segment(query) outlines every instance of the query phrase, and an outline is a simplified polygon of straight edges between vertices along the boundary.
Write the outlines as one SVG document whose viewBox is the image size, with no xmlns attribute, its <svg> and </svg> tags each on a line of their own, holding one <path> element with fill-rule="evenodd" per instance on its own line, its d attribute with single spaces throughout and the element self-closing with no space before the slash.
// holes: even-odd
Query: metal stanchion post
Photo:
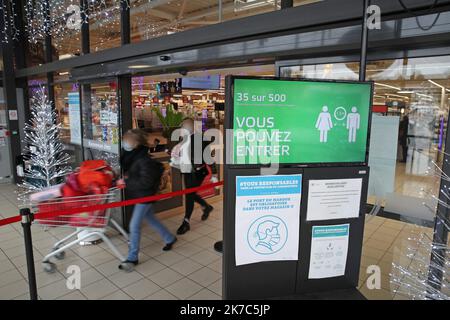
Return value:
<svg viewBox="0 0 450 320">
<path fill-rule="evenodd" d="M 36 277 L 34 261 L 33 250 L 31 229 L 31 225 L 33 220 L 33 216 L 29 208 L 24 208 L 20 210 L 20 214 L 22 218 L 21 223 L 23 228 L 25 248 L 27 267 L 29 288 L 30 300 L 37 300 L 38 298 L 37 292 Z"/>
</svg>

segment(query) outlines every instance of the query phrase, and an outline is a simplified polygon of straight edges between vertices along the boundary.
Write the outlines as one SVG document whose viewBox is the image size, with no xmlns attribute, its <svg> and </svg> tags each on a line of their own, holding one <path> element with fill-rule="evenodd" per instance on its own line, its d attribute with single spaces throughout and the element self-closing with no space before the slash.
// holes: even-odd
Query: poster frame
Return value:
<svg viewBox="0 0 450 320">
<path fill-rule="evenodd" d="M 360 84 L 370 85 L 370 90 L 367 133 L 365 159 L 361 162 L 325 162 L 303 163 L 277 163 L 281 167 L 332 167 L 337 166 L 341 167 L 350 166 L 366 166 L 368 163 L 369 153 L 372 112 L 374 85 L 374 81 L 337 80 L 302 78 L 293 78 L 266 76 L 243 76 L 227 75 L 225 81 L 225 95 L 230 98 L 225 100 L 225 129 L 234 129 L 233 125 L 234 123 L 234 84 L 235 80 L 268 80 L 283 81 L 306 82 L 335 83 Z M 242 167 L 251 168 L 259 168 L 271 165 L 258 163 L 254 164 L 237 164 L 233 163 L 234 142 L 234 138 L 231 134 L 226 141 L 227 146 L 226 147 L 225 159 L 226 163 L 229 168 L 238 168 Z"/>
</svg>

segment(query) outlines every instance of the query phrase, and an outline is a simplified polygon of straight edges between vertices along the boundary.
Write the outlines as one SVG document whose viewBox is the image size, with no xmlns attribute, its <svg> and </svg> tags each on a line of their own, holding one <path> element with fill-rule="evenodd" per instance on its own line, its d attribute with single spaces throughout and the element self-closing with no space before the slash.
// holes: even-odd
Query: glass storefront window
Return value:
<svg viewBox="0 0 450 320">
<path fill-rule="evenodd" d="M 163 120 L 159 116 L 167 117 L 168 113 L 180 114 L 179 119 L 180 124 L 183 118 L 188 117 L 198 121 L 202 125 L 202 129 L 218 127 L 223 123 L 223 107 L 219 111 L 219 106 L 224 104 L 223 79 L 219 74 L 211 74 L 207 72 L 192 72 L 189 77 L 184 77 L 174 74 L 158 76 L 140 77 L 134 77 L 132 81 L 133 109 L 133 118 L 134 126 L 146 130 L 149 134 L 149 146 L 157 139 L 161 145 L 170 145 L 170 132 L 180 126 L 167 127 Z M 203 89 L 199 88 L 195 89 L 186 87 L 189 81 L 197 81 L 210 86 Z"/>
<path fill-rule="evenodd" d="M 49 12 L 50 14 L 48 23 L 46 20 L 45 7 L 41 2 L 30 1 L 26 3 L 25 13 L 25 19 L 28 41 L 26 53 L 26 61 L 27 67 L 37 66 L 46 63 L 46 58 L 44 40 L 47 35 L 51 37 L 52 41 L 52 61 L 73 57 L 80 54 L 81 40 L 81 35 L 80 28 L 81 24 L 80 13 L 80 2 L 77 0 L 48 0 Z M 46 28 L 46 24 L 51 25 L 45 33 Z"/>
<path fill-rule="evenodd" d="M 44 45 L 43 41 L 39 41 L 36 43 L 29 42 L 27 45 L 28 47 L 26 51 L 26 63 L 27 67 L 38 66 L 39 66 L 46 63 L 45 56 L 45 52 Z"/>
<path fill-rule="evenodd" d="M 105 1 L 95 1 L 89 2 L 89 27 L 90 49 L 91 52 L 95 52 L 111 48 L 121 46 L 121 40 L 120 25 L 121 21 L 120 16 L 120 1 L 110 0 Z"/>
<path fill-rule="evenodd" d="M 305 65 L 298 66 L 280 67 L 280 76 L 283 77 L 312 78 L 317 79 L 328 79 L 351 80 L 358 80 L 359 64 L 357 63 L 331 63 L 329 64 Z"/>
<path fill-rule="evenodd" d="M 163 1 L 131 0 L 131 36 L 132 42 L 137 42 L 182 31 L 203 26 L 219 23 L 225 21 L 268 12 L 279 9 L 279 1 L 273 0 L 222 0 L 220 6 L 220 1 L 216 0 L 177 0 Z"/>
<path fill-rule="evenodd" d="M 133 126 L 151 132 L 157 135 L 163 135 L 163 127 L 154 110 L 158 109 L 165 115 L 169 106 L 173 106 L 177 112 L 182 113 L 184 117 L 189 117 L 200 121 L 203 129 L 223 126 L 225 110 L 224 104 L 225 98 L 224 89 L 226 75 L 247 75 L 274 76 L 274 65 L 259 65 L 254 66 L 196 71 L 192 71 L 182 77 L 179 73 L 160 75 L 132 77 L 132 86 Z M 165 137 L 159 140 L 166 141 Z"/>
<path fill-rule="evenodd" d="M 372 169 L 369 184 L 369 203 L 384 207 L 385 211 L 397 214 L 409 220 L 432 220 L 434 212 L 425 207 L 435 208 L 436 202 L 431 195 L 439 195 L 440 174 L 438 169 L 442 167 L 443 154 L 449 108 L 450 78 L 450 56 L 372 61 L 367 64 L 367 80 L 374 80 L 374 93 L 369 165 Z M 328 79 L 358 80 L 358 62 L 280 67 L 280 76 Z"/>
<path fill-rule="evenodd" d="M 71 159 L 70 165 L 74 168 L 78 167 L 82 160 L 82 155 L 81 142 L 79 138 L 81 133 L 80 130 L 81 122 L 79 85 L 75 83 L 66 83 L 62 84 L 58 84 L 54 86 L 55 102 L 55 108 L 58 117 L 58 121 L 61 125 L 60 133 L 60 137 L 65 147 L 65 151 L 70 155 Z"/>
<path fill-rule="evenodd" d="M 102 159 L 106 160 L 116 169 L 120 169 L 119 158 L 119 141 L 120 137 L 119 116 L 119 108 L 117 92 L 117 85 L 116 81 L 82 84 L 82 105 L 83 143 L 85 155 L 85 159 Z"/>
<path fill-rule="evenodd" d="M 147 142 L 153 157 L 164 164 L 170 176 L 163 181 L 170 181 L 164 192 L 176 191 L 181 185 L 177 178 L 178 170 L 173 169 L 169 170 L 168 160 L 170 159 L 170 151 L 176 143 L 170 140 L 170 133 L 180 125 L 182 120 L 187 117 L 195 120 L 195 129 L 199 131 L 214 128 L 223 131 L 225 115 L 225 75 L 245 75 L 274 76 L 274 65 L 259 65 L 254 66 L 196 71 L 191 71 L 186 75 L 182 76 L 178 73 L 147 76 L 137 76 L 132 78 L 132 97 L 133 127 L 141 129 L 147 133 Z M 174 113 L 178 115 L 178 123 L 172 120 L 167 128 L 162 122 L 159 116 L 167 117 L 170 112 L 175 119 Z M 219 164 L 215 178 L 220 181 L 223 174 L 223 166 Z"/>
<path fill-rule="evenodd" d="M 52 46 L 55 51 L 54 60 L 60 60 L 80 55 L 81 45 L 81 33 L 80 29 L 81 23 L 81 19 L 79 14 L 80 2 L 76 0 L 50 0 L 50 14 L 54 23 L 53 29 L 56 34 L 52 36 Z"/>
</svg>

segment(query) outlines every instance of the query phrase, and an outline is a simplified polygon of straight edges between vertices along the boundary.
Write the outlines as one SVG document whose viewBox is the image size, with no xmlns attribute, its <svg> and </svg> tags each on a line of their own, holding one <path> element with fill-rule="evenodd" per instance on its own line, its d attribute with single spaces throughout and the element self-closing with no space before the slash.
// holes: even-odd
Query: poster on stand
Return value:
<svg viewBox="0 0 450 320">
<path fill-rule="evenodd" d="M 80 97 L 78 92 L 69 92 L 68 95 L 69 120 L 70 126 L 70 143 L 77 145 L 81 145 L 81 130 L 80 107 Z"/>
<path fill-rule="evenodd" d="M 362 178 L 352 178 L 350 179 L 333 179 L 309 180 L 307 217 L 307 221 L 313 221 L 339 219 L 352 218 L 359 218 L 362 187 Z"/>
<path fill-rule="evenodd" d="M 107 110 L 101 110 L 100 113 L 100 124 L 102 125 L 106 125 L 110 124 L 110 112 Z"/>
<path fill-rule="evenodd" d="M 345 274 L 346 263 L 348 250 L 349 234 L 349 224 L 344 224 L 340 225 L 313 226 L 312 231 L 310 262 L 308 279 L 318 279 L 342 276 Z"/>
<path fill-rule="evenodd" d="M 298 260 L 300 212 L 302 177 L 301 173 L 291 175 L 243 176 L 236 177 L 235 256 L 237 266 L 242 265 L 267 261 Z"/>
</svg>

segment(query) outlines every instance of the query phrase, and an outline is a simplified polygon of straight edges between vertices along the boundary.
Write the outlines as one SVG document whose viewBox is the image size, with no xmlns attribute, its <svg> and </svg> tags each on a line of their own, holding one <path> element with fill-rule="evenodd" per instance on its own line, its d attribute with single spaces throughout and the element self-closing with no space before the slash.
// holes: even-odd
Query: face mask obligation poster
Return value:
<svg viewBox="0 0 450 320">
<path fill-rule="evenodd" d="M 365 162 L 371 99 L 371 83 L 366 83 L 274 80 L 260 79 L 238 79 L 234 79 L 233 150 L 233 164 L 298 163 L 310 164 L 319 163 L 340 163 Z"/>
<path fill-rule="evenodd" d="M 298 260 L 299 228 L 302 176 L 301 174 L 287 175 L 243 176 L 236 177 L 235 257 L 237 266 L 247 264 L 267 261 Z"/>
</svg>

